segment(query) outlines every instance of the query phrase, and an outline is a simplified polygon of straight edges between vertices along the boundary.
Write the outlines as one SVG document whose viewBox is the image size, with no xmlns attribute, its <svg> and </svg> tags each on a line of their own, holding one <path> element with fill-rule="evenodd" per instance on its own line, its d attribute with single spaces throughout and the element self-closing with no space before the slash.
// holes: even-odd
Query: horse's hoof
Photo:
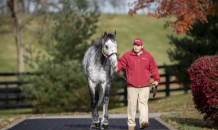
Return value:
<svg viewBox="0 0 218 130">
<path fill-rule="evenodd" d="M 104 129 L 108 129 L 109 124 L 107 123 L 105 123 L 102 125 Z"/>
<path fill-rule="evenodd" d="M 98 122 L 99 123 L 95 123 L 96 128 L 99 128 L 100 127 L 100 123 Z"/>
<path fill-rule="evenodd" d="M 93 124 L 90 128 L 90 130 L 95 130 L 96 128 L 95 124 L 94 126 Z"/>
</svg>

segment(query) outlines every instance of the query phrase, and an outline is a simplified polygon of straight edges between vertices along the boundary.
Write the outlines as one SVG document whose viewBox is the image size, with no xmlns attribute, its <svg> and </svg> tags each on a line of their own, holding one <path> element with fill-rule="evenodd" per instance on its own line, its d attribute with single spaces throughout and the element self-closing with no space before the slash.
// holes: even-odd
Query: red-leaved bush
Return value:
<svg viewBox="0 0 218 130">
<path fill-rule="evenodd" d="M 188 72 L 190 76 L 192 93 L 193 97 L 193 100 L 195 104 L 196 109 L 202 113 L 203 114 L 205 114 L 204 119 L 205 121 L 209 121 L 211 123 L 215 125 L 218 125 L 218 56 L 216 55 L 214 56 L 205 56 L 198 59 L 194 62 L 188 70 Z"/>
</svg>

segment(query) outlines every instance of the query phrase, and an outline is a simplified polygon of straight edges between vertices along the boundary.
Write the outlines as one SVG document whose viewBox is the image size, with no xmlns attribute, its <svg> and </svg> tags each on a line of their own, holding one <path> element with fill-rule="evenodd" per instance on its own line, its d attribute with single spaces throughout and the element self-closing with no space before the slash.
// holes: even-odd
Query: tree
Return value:
<svg viewBox="0 0 218 130">
<path fill-rule="evenodd" d="M 149 13 L 149 16 L 152 16 L 158 18 L 176 17 L 178 19 L 175 21 L 169 21 L 169 20 L 163 25 L 166 27 L 172 26 L 177 33 L 178 34 L 184 34 L 188 31 L 193 28 L 193 26 L 197 19 L 201 21 L 202 23 L 206 22 L 207 23 L 208 21 L 206 17 L 208 15 L 217 16 L 218 14 L 218 0 L 169 0 L 138 0 L 138 1 L 131 4 L 134 8 L 129 10 L 129 13 L 131 16 L 137 13 L 138 10 L 145 8 L 149 8 L 151 5 L 151 3 L 155 3 L 160 5 L 159 6 L 155 11 L 154 13 Z"/>
<path fill-rule="evenodd" d="M 62 7 L 59 11 L 54 13 L 52 16 L 55 23 L 52 28 L 52 31 L 48 33 L 46 30 L 39 30 L 39 37 L 40 35 L 39 43 L 45 46 L 45 49 L 49 57 L 41 56 L 40 51 L 37 54 L 35 58 L 33 54 L 35 50 L 31 48 L 27 48 L 27 51 L 30 56 L 25 56 L 25 62 L 31 66 L 34 69 L 36 73 L 40 73 L 40 75 L 28 76 L 24 77 L 24 79 L 31 83 L 22 87 L 22 92 L 26 98 L 28 100 L 33 104 L 35 113 L 40 113 L 47 112 L 45 113 L 61 112 L 90 111 L 89 103 L 90 99 L 87 81 L 83 72 L 82 67 L 81 60 L 83 59 L 85 52 L 90 45 L 87 42 L 95 32 L 97 27 L 96 24 L 98 20 L 99 16 L 97 9 L 92 11 L 89 10 L 87 0 L 59 0 Z"/>
<path fill-rule="evenodd" d="M 88 2 L 85 1 L 87 0 L 81 0 L 81 2 L 77 2 L 80 0 L 75 0 L 71 1 L 74 3 L 68 5 L 67 3 L 72 2 L 69 0 L 60 0 L 60 4 L 62 4 L 63 8 L 57 13 L 53 16 L 53 20 L 55 21 L 55 26 L 53 26 L 52 31 L 50 36 L 46 35 L 43 31 L 40 34 L 40 38 L 39 42 L 47 46 L 46 50 L 51 57 L 55 57 L 54 60 L 56 63 L 64 61 L 68 58 L 71 60 L 76 60 L 81 62 L 82 58 L 83 60 L 84 53 L 90 45 L 88 45 L 87 41 L 96 31 L 97 27 L 95 23 L 97 23 L 99 15 L 97 6 L 92 12 L 88 12 Z M 71 6 L 75 4 L 77 7 Z M 93 44 L 96 41 L 92 41 Z"/>
<path fill-rule="evenodd" d="M 19 72 L 24 72 L 25 70 L 24 58 L 25 48 L 23 37 L 23 30 L 26 26 L 26 25 L 30 24 L 31 21 L 39 15 L 41 14 L 49 11 L 49 7 L 51 7 L 55 8 L 57 6 L 56 5 L 53 1 L 45 0 L 2 0 L 0 4 L 0 34 L 11 33 L 15 34 L 14 35 L 17 51 L 18 71 Z M 32 12 L 30 6 L 34 7 L 34 9 Z M 24 15 L 27 17 L 26 19 L 24 16 Z"/>
<path fill-rule="evenodd" d="M 190 84 L 189 74 L 188 76 L 187 70 L 191 65 L 194 61 L 200 57 L 207 55 L 213 55 L 217 53 L 218 51 L 218 25 L 217 27 L 218 21 L 218 17 L 212 16 L 207 16 L 207 18 L 209 22 L 204 24 L 197 20 L 197 21 L 198 22 L 193 25 L 193 30 L 188 31 L 186 37 L 179 39 L 173 36 L 169 36 L 171 46 L 173 47 L 167 51 L 168 54 L 171 61 L 176 62 L 176 64 L 175 68 L 170 68 L 173 69 L 172 72 L 175 72 L 176 76 L 180 83 L 185 84 Z"/>
</svg>

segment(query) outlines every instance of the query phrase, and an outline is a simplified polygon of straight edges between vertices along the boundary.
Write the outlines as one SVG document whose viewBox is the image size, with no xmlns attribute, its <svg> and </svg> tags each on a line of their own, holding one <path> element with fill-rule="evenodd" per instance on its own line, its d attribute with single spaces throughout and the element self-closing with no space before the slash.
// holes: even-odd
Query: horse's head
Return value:
<svg viewBox="0 0 218 130">
<path fill-rule="evenodd" d="M 102 52 L 104 56 L 108 59 L 111 64 L 113 68 L 116 68 L 118 64 L 117 61 L 117 47 L 118 45 L 116 39 L 115 40 L 116 35 L 116 31 L 115 30 L 114 34 L 107 34 L 107 32 L 105 31 L 102 42 Z"/>
</svg>

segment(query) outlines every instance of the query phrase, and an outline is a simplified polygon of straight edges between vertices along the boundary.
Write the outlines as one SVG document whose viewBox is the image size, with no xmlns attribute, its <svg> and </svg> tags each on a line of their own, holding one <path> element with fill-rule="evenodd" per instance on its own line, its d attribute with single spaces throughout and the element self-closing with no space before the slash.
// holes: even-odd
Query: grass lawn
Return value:
<svg viewBox="0 0 218 130">
<path fill-rule="evenodd" d="M 106 31 L 109 33 L 114 33 L 115 29 L 118 32 L 116 37 L 118 44 L 118 52 L 119 56 L 121 56 L 132 49 L 132 43 L 135 38 L 141 38 L 144 42 L 144 48 L 153 55 L 154 58 L 158 65 L 168 64 L 172 64 L 169 59 L 166 51 L 170 48 L 169 40 L 166 35 L 173 35 L 177 37 L 184 37 L 178 35 L 172 31 L 174 29 L 170 28 L 164 29 L 163 26 L 166 20 L 162 19 L 158 19 L 151 17 L 147 17 L 147 15 L 135 15 L 132 17 L 128 15 L 101 15 L 97 24 L 98 26 L 96 33 L 92 36 L 90 40 L 92 39 L 96 40 L 103 35 L 104 31 Z M 4 35 L 0 35 L 0 40 L 1 38 L 0 45 L 1 45 L 0 50 L 0 72 L 13 72 L 13 69 L 17 71 L 17 56 L 15 40 L 12 34 L 8 34 Z M 44 46 L 42 46 L 37 43 L 38 39 L 37 40 L 38 21 L 41 19 L 36 19 L 30 23 L 24 31 L 24 41 L 25 47 L 28 47 L 30 44 L 38 50 L 42 50 Z M 48 27 L 52 26 L 55 23 L 51 22 Z M 27 67 L 27 71 L 31 71 L 30 68 L 26 66 Z"/>
<path fill-rule="evenodd" d="M 0 129 L 6 127 L 10 124 L 20 119 L 25 119 L 29 118 L 29 115 L 2 115 L 4 116 L 0 115 Z"/>
<path fill-rule="evenodd" d="M 151 101 L 151 99 L 148 103 L 149 109 L 149 113 L 162 112 L 177 112 L 192 111 L 196 111 L 195 107 L 192 101 L 192 97 L 191 93 L 185 94 L 178 94 L 174 95 L 174 93 L 171 94 L 175 96 L 172 96 Z M 118 108 L 110 109 L 109 112 L 113 113 L 126 113 L 127 108 L 125 107 L 122 107 Z M 151 94 L 150 96 L 150 99 L 153 98 Z"/>
<path fill-rule="evenodd" d="M 218 130 L 218 128 L 216 128 L 206 124 L 203 119 L 203 115 L 197 112 L 180 112 L 178 113 L 171 113 L 165 114 L 167 113 L 162 114 L 161 117 L 162 119 L 170 124 L 176 128 L 180 130 Z"/>
<path fill-rule="evenodd" d="M 6 115 L 11 115 L 24 114 L 32 114 L 32 108 L 25 108 L 23 109 L 12 109 L 4 110 L 0 110 L 0 114 L 1 116 Z"/>
<path fill-rule="evenodd" d="M 218 130 L 218 128 L 210 127 L 212 126 L 207 125 L 203 119 L 203 115 L 199 113 L 198 112 L 195 108 L 195 105 L 193 104 L 191 92 L 187 94 L 183 94 L 172 96 L 165 98 L 153 101 L 149 101 L 149 113 L 153 113 L 158 112 L 164 113 L 161 116 L 162 119 L 176 128 L 180 130 Z M 125 107 L 119 107 L 121 108 L 117 108 L 109 110 L 110 113 L 126 113 L 127 108 Z"/>
</svg>

